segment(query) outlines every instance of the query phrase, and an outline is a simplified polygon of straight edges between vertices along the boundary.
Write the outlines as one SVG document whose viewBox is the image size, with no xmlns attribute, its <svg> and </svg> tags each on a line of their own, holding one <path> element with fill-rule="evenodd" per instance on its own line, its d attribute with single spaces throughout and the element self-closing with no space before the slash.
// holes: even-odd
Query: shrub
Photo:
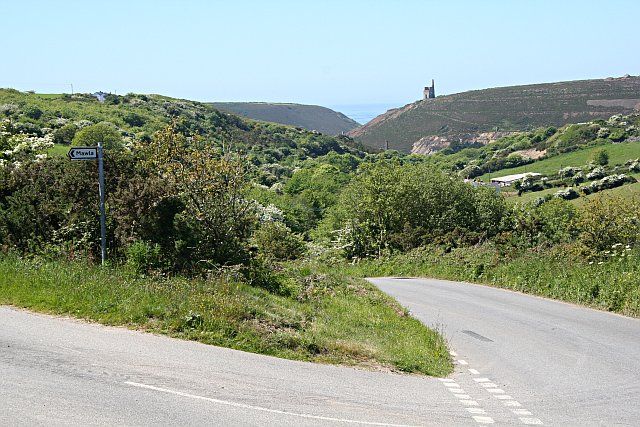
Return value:
<svg viewBox="0 0 640 427">
<path fill-rule="evenodd" d="M 26 116 L 35 120 L 39 119 L 42 116 L 43 112 L 40 108 L 34 105 L 29 105 L 25 107 L 23 111 Z"/>
<path fill-rule="evenodd" d="M 338 203 L 322 224 L 335 232 L 339 239 L 337 243 L 349 258 L 378 255 L 387 250 L 406 250 L 455 234 L 455 240 L 461 242 L 476 242 L 497 233 L 499 225 L 506 208 L 502 197 L 489 188 L 476 188 L 450 177 L 423 164 L 402 166 L 385 163 L 378 163 L 367 168 L 344 190 Z"/>
<path fill-rule="evenodd" d="M 304 242 L 300 236 L 294 233 L 284 224 L 280 222 L 267 222 L 258 228 L 254 234 L 253 239 L 257 247 L 260 254 L 266 259 L 283 260 L 288 260 L 295 259 L 303 255 L 305 248 Z"/>
<path fill-rule="evenodd" d="M 544 243 L 553 244 L 568 242 L 575 238 L 578 233 L 576 222 L 579 216 L 577 209 L 570 203 L 560 198 L 545 199 L 541 198 L 539 200 L 528 204 L 517 204 L 508 218 L 510 222 L 509 227 L 516 235 L 518 245 L 533 246 Z"/>
<path fill-rule="evenodd" d="M 146 274 L 155 269 L 160 268 L 160 246 L 157 244 L 152 244 L 148 242 L 140 241 L 136 241 L 127 248 L 126 253 L 126 267 L 132 272 L 136 274 Z"/>
<path fill-rule="evenodd" d="M 79 128 L 74 124 L 67 124 L 56 130 L 53 133 L 53 142 L 57 144 L 63 144 L 67 145 L 71 143 L 75 135 Z"/>
<path fill-rule="evenodd" d="M 559 190 L 555 195 L 555 197 L 560 198 L 566 200 L 571 200 L 579 197 L 578 193 L 574 188 L 570 187 L 568 188 Z"/>
<path fill-rule="evenodd" d="M 581 172 L 581 168 L 569 166 L 559 170 L 558 174 L 561 178 L 565 178 L 572 177 Z"/>
<path fill-rule="evenodd" d="M 579 222 L 580 236 L 580 241 L 587 251 L 593 254 L 597 254 L 611 249 L 613 244 L 632 245 L 640 244 L 640 197 L 630 198 L 600 196 L 591 200 L 585 205 Z"/>
<path fill-rule="evenodd" d="M 609 157 L 608 152 L 604 149 L 600 149 L 602 150 L 599 150 L 595 153 L 594 158 L 595 163 L 601 166 L 606 166 L 609 162 Z"/>
<path fill-rule="evenodd" d="M 102 122 L 94 125 L 90 125 L 82 128 L 76 133 L 72 141 L 73 145 L 78 146 L 96 146 L 100 140 L 103 143 L 104 148 L 108 150 L 118 149 L 122 147 L 122 136 L 113 123 Z"/>
<path fill-rule="evenodd" d="M 599 167 L 596 167 L 590 172 L 585 177 L 589 180 L 599 179 L 604 177 L 606 173 L 605 169 L 601 166 L 597 166 Z"/>
</svg>

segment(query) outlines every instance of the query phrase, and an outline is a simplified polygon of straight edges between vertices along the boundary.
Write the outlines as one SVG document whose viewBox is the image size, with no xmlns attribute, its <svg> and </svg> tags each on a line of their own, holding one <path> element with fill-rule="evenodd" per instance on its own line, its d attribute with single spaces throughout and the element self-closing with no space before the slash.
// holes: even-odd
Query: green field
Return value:
<svg viewBox="0 0 640 427">
<path fill-rule="evenodd" d="M 504 169 L 496 172 L 485 174 L 478 178 L 486 182 L 493 178 L 514 174 L 529 172 L 536 172 L 546 175 L 550 175 L 558 172 L 561 168 L 569 166 L 583 166 L 593 159 L 595 153 L 601 149 L 605 149 L 609 155 L 609 161 L 610 165 L 623 165 L 627 160 L 640 158 L 640 142 L 625 142 L 627 143 L 610 144 L 600 145 L 577 151 L 567 153 L 542 160 L 530 164 L 508 169 Z"/>
</svg>

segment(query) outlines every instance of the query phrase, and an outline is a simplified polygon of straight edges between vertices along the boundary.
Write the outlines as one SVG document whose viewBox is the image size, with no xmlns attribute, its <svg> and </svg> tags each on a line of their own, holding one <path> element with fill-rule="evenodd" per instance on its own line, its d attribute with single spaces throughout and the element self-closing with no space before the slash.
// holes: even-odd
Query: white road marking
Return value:
<svg viewBox="0 0 640 427">
<path fill-rule="evenodd" d="M 329 417 L 298 413 L 255 406 L 251 405 L 228 401 L 191 394 L 174 390 L 162 388 L 134 382 L 126 381 L 125 384 L 136 387 L 147 389 L 194 399 L 201 400 L 218 404 L 251 410 L 291 416 L 303 418 L 345 423 L 367 425 L 394 427 L 409 427 L 405 425 L 363 421 Z"/>
<path fill-rule="evenodd" d="M 456 389 L 450 388 L 448 390 L 455 394 L 463 394 L 466 392 L 462 389 L 458 389 L 460 388 Z"/>
<path fill-rule="evenodd" d="M 473 414 L 486 414 L 486 412 L 484 409 L 480 408 L 473 407 L 469 407 L 468 406 L 467 411 Z"/>
<path fill-rule="evenodd" d="M 474 378 L 474 381 L 481 383 L 484 382 L 490 382 L 490 379 L 488 378 Z"/>
<path fill-rule="evenodd" d="M 459 361 L 458 359 L 458 363 L 461 365 L 469 365 L 467 364 L 469 363 L 464 360 L 460 359 Z"/>
<path fill-rule="evenodd" d="M 495 395 L 496 398 L 502 400 L 512 400 L 514 399 L 510 396 L 505 394 L 503 395 Z"/>
<path fill-rule="evenodd" d="M 520 418 L 520 420 L 523 424 L 530 425 L 543 425 L 542 421 L 540 419 L 536 418 Z"/>
<path fill-rule="evenodd" d="M 448 378 L 440 378 L 439 380 L 442 382 L 446 383 L 449 382 L 456 382 L 452 379 Z"/>
<path fill-rule="evenodd" d="M 456 388 L 460 386 L 457 383 L 453 382 L 447 382 L 443 384 L 447 387 L 454 387 Z"/>
<path fill-rule="evenodd" d="M 473 419 L 477 422 L 483 424 L 493 424 L 494 422 L 493 418 L 484 416 L 473 416 Z"/>
<path fill-rule="evenodd" d="M 531 415 L 533 414 L 529 411 L 525 409 L 512 409 L 512 412 L 517 415 Z"/>
<path fill-rule="evenodd" d="M 471 399 L 471 397 L 469 395 L 465 394 L 454 394 L 455 397 L 459 399 Z"/>
<path fill-rule="evenodd" d="M 479 406 L 478 402 L 473 400 L 460 400 L 460 403 L 467 406 Z"/>
<path fill-rule="evenodd" d="M 458 354 L 454 351 L 450 351 L 450 355 L 454 357 L 458 356 L 456 355 Z"/>
<path fill-rule="evenodd" d="M 507 401 L 503 402 L 505 406 L 514 407 L 520 407 L 521 405 L 520 403 L 514 400 L 510 400 L 512 401 Z"/>
<path fill-rule="evenodd" d="M 497 388 L 488 388 L 487 391 L 491 393 L 500 394 L 505 393 L 504 390 Z"/>
<path fill-rule="evenodd" d="M 468 369 L 469 372 L 474 375 L 479 375 L 479 371 L 478 371 L 475 369 L 469 368 L 471 369 Z"/>
<path fill-rule="evenodd" d="M 497 384 L 489 382 L 490 383 L 480 383 L 481 386 L 487 388 L 497 388 L 498 386 Z"/>
</svg>

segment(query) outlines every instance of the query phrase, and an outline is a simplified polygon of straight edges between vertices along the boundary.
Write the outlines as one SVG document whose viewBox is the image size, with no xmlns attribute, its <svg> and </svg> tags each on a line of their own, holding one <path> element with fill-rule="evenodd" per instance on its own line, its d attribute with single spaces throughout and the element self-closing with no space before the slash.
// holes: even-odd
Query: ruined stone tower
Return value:
<svg viewBox="0 0 640 427">
<path fill-rule="evenodd" d="M 434 81 L 432 78 L 432 82 L 430 87 L 425 87 L 423 92 L 424 96 L 424 100 L 425 99 L 435 98 L 435 86 Z"/>
</svg>

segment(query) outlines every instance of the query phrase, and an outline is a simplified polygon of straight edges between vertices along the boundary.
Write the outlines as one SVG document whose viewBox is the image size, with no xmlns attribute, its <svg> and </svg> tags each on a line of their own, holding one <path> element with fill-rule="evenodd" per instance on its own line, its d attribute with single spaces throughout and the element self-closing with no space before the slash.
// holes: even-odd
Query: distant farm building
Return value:
<svg viewBox="0 0 640 427">
<path fill-rule="evenodd" d="M 526 177 L 536 177 L 542 175 L 539 173 L 523 173 L 510 175 L 494 178 L 491 179 L 491 184 L 501 187 L 509 186 L 515 182 Z"/>
</svg>

